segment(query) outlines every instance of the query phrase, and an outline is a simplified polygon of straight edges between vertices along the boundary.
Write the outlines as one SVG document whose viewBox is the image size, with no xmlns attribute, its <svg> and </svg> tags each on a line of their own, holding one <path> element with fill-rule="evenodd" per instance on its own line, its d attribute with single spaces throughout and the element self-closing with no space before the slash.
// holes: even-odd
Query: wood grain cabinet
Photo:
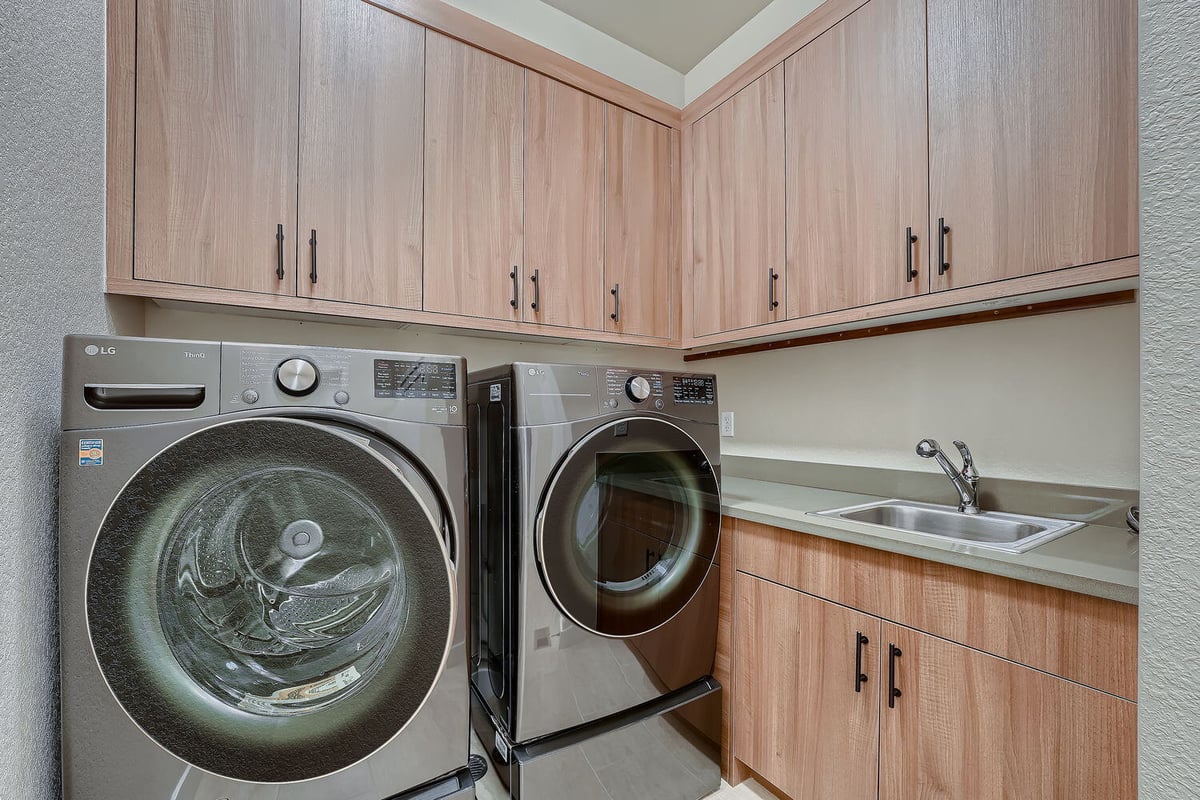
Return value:
<svg viewBox="0 0 1200 800">
<path fill-rule="evenodd" d="M 397 308 L 420 309 L 422 296 L 423 132 L 425 29 L 360 0 L 303 0 L 300 84 L 299 229 L 301 248 L 298 293 L 302 296 Z"/>
<path fill-rule="evenodd" d="M 780 64 L 692 125 L 693 177 L 693 263 L 692 267 L 693 329 L 696 336 L 752 327 L 786 319 L 785 248 L 784 117 L 784 68 Z"/>
<path fill-rule="evenodd" d="M 523 317 L 526 321 L 590 330 L 604 329 L 604 305 L 605 103 L 572 87 L 533 72 L 526 72 L 525 85 L 524 205 L 524 265 L 526 290 Z"/>
<path fill-rule="evenodd" d="M 890 623 L 883 624 L 885 682 L 879 686 L 881 706 L 879 800 L 906 800 L 910 798 L 970 798 L 974 800 L 1129 800 L 1136 797 L 1136 705 L 1131 702 L 970 648 Z M 893 687 L 900 693 L 888 701 Z"/>
<path fill-rule="evenodd" d="M 300 6 L 291 0 L 264 0 L 248 3 L 231 0 L 143 0 L 137 3 L 136 45 L 137 71 L 134 123 L 136 147 L 133 154 L 133 277 L 137 279 L 257 293 L 294 294 L 296 287 L 296 174 Z"/>
<path fill-rule="evenodd" d="M 665 338 L 672 336 L 673 310 L 678 303 L 673 280 L 678 256 L 678 147 L 672 129 L 610 104 L 606 105 L 605 228 L 605 270 L 607 290 L 606 330 L 637 336 Z"/>
<path fill-rule="evenodd" d="M 731 783 L 756 774 L 791 800 L 1074 800 L 1129 800 L 1136 797 L 1136 707 L 1135 698 L 1136 607 L 739 520 L 730 525 L 736 570 L 722 605 L 723 640 L 731 653 L 728 672 L 718 675 L 727 687 L 729 724 L 726 763 Z"/>
<path fill-rule="evenodd" d="M 482 318 L 520 320 L 523 283 L 522 173 L 524 74 L 522 67 L 430 30 L 426 35 L 425 99 L 424 260 L 424 310 Z"/>
<path fill-rule="evenodd" d="M 928 285 L 924 259 L 926 251 L 927 184 L 925 70 L 925 0 L 871 0 L 785 61 L 786 130 L 787 274 L 788 317 L 795 318 L 893 300 L 926 291 Z"/>
<path fill-rule="evenodd" d="M 880 621 L 876 618 L 740 572 L 735 579 L 737 618 L 733 647 L 736 704 L 734 728 L 737 758 L 795 800 L 870 800 L 876 796 L 878 750 Z"/>
<path fill-rule="evenodd" d="M 929 0 L 929 126 L 931 231 L 937 239 L 939 218 L 944 220 L 944 261 L 938 262 L 936 240 L 932 249 L 932 289 L 943 290 L 1137 255 L 1138 249 L 1136 3 L 1131 0 L 1017 0 L 1000 4 L 985 0 Z"/>
</svg>

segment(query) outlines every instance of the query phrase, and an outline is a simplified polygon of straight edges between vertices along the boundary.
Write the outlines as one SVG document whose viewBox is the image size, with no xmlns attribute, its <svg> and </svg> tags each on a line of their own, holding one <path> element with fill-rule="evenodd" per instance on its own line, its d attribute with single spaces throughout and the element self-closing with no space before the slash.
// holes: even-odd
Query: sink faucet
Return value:
<svg viewBox="0 0 1200 800">
<path fill-rule="evenodd" d="M 982 513 L 978 503 L 978 486 L 980 477 L 975 468 L 972 455 L 966 444 L 960 440 L 954 442 L 962 457 L 963 465 L 962 470 L 957 470 L 946 457 L 937 441 L 932 439 L 922 439 L 916 446 L 916 453 L 923 458 L 933 458 L 949 477 L 960 497 L 959 511 L 971 515 Z"/>
</svg>

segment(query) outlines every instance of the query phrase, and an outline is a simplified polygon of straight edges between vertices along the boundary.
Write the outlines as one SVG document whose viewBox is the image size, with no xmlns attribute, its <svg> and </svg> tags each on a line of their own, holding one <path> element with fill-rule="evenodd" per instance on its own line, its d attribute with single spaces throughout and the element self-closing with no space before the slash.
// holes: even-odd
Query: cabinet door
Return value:
<svg viewBox="0 0 1200 800">
<path fill-rule="evenodd" d="M 507 320 L 519 320 L 522 249 L 522 171 L 524 70 L 520 67 L 430 30 L 426 37 L 425 210 L 424 241 L 424 310 Z"/>
<path fill-rule="evenodd" d="M 880 800 L 905 800 L 909 798 L 993 800 L 1125 800 L 1136 797 L 1136 704 L 939 638 L 884 623 L 883 658 L 880 789 Z M 902 651 L 895 659 L 896 686 L 902 692 L 888 708 L 888 644 L 894 644 Z"/>
<path fill-rule="evenodd" d="M 425 29 L 360 0 L 305 0 L 302 26 L 299 228 L 302 244 L 298 293 L 303 296 L 417 310 L 421 305 L 422 234 L 422 144 Z"/>
<path fill-rule="evenodd" d="M 878 694 L 874 687 L 879 680 L 880 622 L 876 618 L 740 572 L 735 577 L 734 694 L 736 705 L 733 734 L 736 757 L 795 800 L 868 800 L 876 797 L 878 753 Z M 859 659 L 866 682 L 856 680 Z M 859 646 L 860 635 L 868 640 Z"/>
<path fill-rule="evenodd" d="M 143 0 L 137 4 L 137 61 L 134 178 L 134 278 L 199 286 L 291 295 L 295 291 L 296 237 L 296 165 L 300 6 L 291 0 Z"/>
<path fill-rule="evenodd" d="M 675 245 L 676 165 L 676 148 L 673 133 L 669 128 L 612 105 L 606 105 L 606 184 L 605 268 L 608 287 L 605 329 L 633 335 L 667 338 L 671 335 L 672 278 L 677 253 Z"/>
<path fill-rule="evenodd" d="M 524 184 L 525 212 L 525 286 L 524 317 L 526 321 L 586 329 L 603 329 L 604 297 L 604 101 L 531 71 L 526 75 Z"/>
<path fill-rule="evenodd" d="M 1001 3 L 985 0 L 929 0 L 929 117 L 932 286 L 937 291 L 1135 255 L 1138 251 L 1138 195 L 1136 137 L 1137 24 L 1135 0 L 1017 0 Z M 945 218 L 947 271 L 937 274 L 937 218 Z"/>
<path fill-rule="evenodd" d="M 787 284 L 789 317 L 800 317 L 897 299 L 926 290 L 926 269 L 917 267 L 926 247 L 927 187 L 925 52 L 925 0 L 872 0 L 785 61 L 787 190 Z M 909 231 L 919 239 L 910 243 Z"/>
<path fill-rule="evenodd" d="M 693 329 L 696 336 L 750 327 L 786 318 L 785 294 L 784 67 L 780 64 L 694 124 L 692 129 L 694 169 L 693 192 Z"/>
</svg>

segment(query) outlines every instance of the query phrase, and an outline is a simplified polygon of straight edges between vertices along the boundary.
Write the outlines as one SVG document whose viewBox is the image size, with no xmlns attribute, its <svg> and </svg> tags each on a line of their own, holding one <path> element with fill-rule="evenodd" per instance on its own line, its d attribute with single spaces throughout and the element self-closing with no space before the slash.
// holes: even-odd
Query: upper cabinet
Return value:
<svg viewBox="0 0 1200 800">
<path fill-rule="evenodd" d="M 692 129 L 693 175 L 693 206 L 692 325 L 696 336 L 740 329 L 786 319 L 785 295 L 784 70 L 782 65 L 771 70 L 694 124 Z"/>
<path fill-rule="evenodd" d="M 930 214 L 932 234 L 942 237 L 944 257 L 939 263 L 937 241 L 931 249 L 933 289 L 948 289 L 1132 256 L 1138 254 L 1138 194 L 1136 140 L 1136 4 L 1130 0 L 1016 0 L 1001 4 L 984 0 L 929 0 L 929 75 Z"/>
<path fill-rule="evenodd" d="M 181 2 L 177 0 L 142 0 L 137 5 L 136 48 L 135 148 L 131 168 L 135 199 L 132 276 L 137 279 L 201 287 L 290 295 L 296 291 L 296 180 L 300 6 L 291 0 L 257 0 L 253 2 Z"/>
<path fill-rule="evenodd" d="M 301 245 L 299 292 L 302 296 L 408 309 L 422 307 L 422 180 L 425 29 L 360 0 L 307 0 L 303 3 L 300 99 L 299 230 Z"/>
<path fill-rule="evenodd" d="M 430 30 L 426 40 L 425 145 L 424 310 L 506 320 L 521 320 L 523 242 L 522 179 L 524 72 L 523 68 Z"/>
<path fill-rule="evenodd" d="M 669 338 L 672 326 L 672 309 L 677 305 L 672 280 L 678 256 L 678 195 L 672 188 L 678 186 L 677 149 L 675 137 L 671 129 L 610 104 L 606 107 L 605 260 L 609 304 L 606 324 L 607 330 L 638 336 Z"/>
<path fill-rule="evenodd" d="M 604 179 L 605 151 L 604 102 L 567 85 L 532 72 L 526 72 L 524 173 L 525 292 L 524 317 L 526 321 L 592 330 L 604 329 Z"/>
<path fill-rule="evenodd" d="M 928 285 L 923 260 L 926 240 L 927 194 L 925 78 L 925 0 L 872 0 L 785 61 L 787 210 L 787 276 L 788 316 L 794 318 L 892 300 L 925 291 Z"/>
</svg>

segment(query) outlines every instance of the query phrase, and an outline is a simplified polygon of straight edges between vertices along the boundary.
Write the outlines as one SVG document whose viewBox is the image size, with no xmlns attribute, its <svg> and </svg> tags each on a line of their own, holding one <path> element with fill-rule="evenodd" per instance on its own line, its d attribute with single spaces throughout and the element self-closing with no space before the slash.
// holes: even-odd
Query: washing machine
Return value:
<svg viewBox="0 0 1200 800">
<path fill-rule="evenodd" d="M 471 374 L 469 385 L 472 634 L 471 669 L 474 728 L 512 796 L 534 800 L 556 797 L 695 799 L 719 788 L 720 685 L 713 679 L 719 602 L 720 475 L 717 388 L 713 375 L 604 366 L 515 363 Z"/>
<path fill-rule="evenodd" d="M 61 451 L 60 532 L 61 715 L 63 798 L 69 800 L 354 800 L 469 798 L 475 795 L 467 767 L 469 734 L 464 581 L 457 578 L 468 555 L 465 520 L 465 365 L 462 358 L 329 348 L 76 336 L 65 339 Z"/>
</svg>

